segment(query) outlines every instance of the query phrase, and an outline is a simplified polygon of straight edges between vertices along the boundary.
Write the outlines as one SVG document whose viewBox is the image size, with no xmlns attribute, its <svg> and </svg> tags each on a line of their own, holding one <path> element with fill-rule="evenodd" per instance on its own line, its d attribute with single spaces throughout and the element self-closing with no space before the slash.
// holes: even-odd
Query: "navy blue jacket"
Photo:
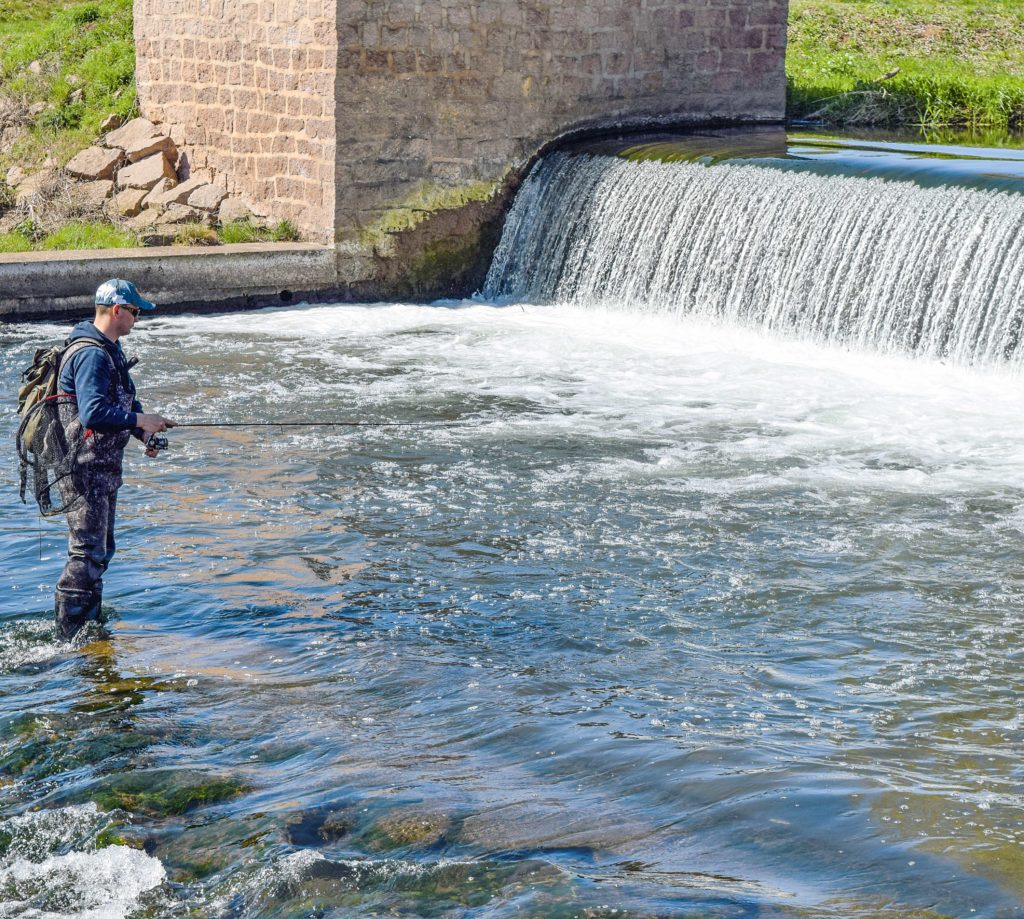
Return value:
<svg viewBox="0 0 1024 919">
<path fill-rule="evenodd" d="M 144 410 L 135 396 L 135 387 L 130 375 L 126 358 L 119 342 L 113 342 L 101 333 L 91 321 L 84 321 L 75 326 L 69 338 L 69 343 L 82 338 L 90 338 L 103 345 L 107 356 L 95 347 L 81 348 L 62 365 L 59 380 L 59 392 L 76 395 L 79 418 L 83 426 L 101 433 L 109 433 L 135 429 L 138 425 L 136 415 Z M 115 367 L 132 398 L 132 412 L 125 411 L 110 398 L 111 376 Z"/>
</svg>

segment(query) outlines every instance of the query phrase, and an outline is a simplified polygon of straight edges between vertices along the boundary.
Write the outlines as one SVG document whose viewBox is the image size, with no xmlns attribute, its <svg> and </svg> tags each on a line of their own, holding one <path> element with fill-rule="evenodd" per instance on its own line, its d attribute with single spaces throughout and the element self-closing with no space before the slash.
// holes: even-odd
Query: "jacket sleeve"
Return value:
<svg viewBox="0 0 1024 919">
<path fill-rule="evenodd" d="M 136 425 L 136 413 L 125 411 L 112 401 L 109 396 L 112 368 L 111 360 L 100 348 L 87 348 L 72 357 L 75 388 L 79 415 L 82 425 L 102 434 L 134 429 Z"/>
</svg>

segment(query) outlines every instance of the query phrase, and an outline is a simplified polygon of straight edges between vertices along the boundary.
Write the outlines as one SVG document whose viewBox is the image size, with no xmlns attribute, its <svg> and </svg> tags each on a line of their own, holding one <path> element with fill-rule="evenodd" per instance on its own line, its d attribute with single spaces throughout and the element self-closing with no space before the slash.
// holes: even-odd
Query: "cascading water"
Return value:
<svg viewBox="0 0 1024 919">
<path fill-rule="evenodd" d="M 825 342 L 946 359 L 965 364 L 1007 364 L 1018 367 L 1024 362 L 1021 328 L 1024 307 L 1024 195 L 954 187 L 924 188 L 908 182 L 780 171 L 757 166 L 634 162 L 618 157 L 560 153 L 537 163 L 515 200 L 485 285 L 484 296 L 619 307 L 683 314 L 791 333 Z"/>
</svg>

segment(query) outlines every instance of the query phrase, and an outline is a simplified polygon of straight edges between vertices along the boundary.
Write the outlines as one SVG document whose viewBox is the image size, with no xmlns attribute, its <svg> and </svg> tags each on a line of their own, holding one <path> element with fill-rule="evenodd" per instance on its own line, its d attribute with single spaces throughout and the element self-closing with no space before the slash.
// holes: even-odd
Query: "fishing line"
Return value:
<svg viewBox="0 0 1024 919">
<path fill-rule="evenodd" d="M 412 427 L 431 426 L 448 427 L 463 426 L 462 422 L 439 422 L 435 421 L 415 422 L 383 422 L 361 421 L 318 421 L 270 422 L 204 422 L 178 423 L 173 426 L 177 428 L 202 427 L 312 427 L 335 426 L 405 426 Z"/>
</svg>

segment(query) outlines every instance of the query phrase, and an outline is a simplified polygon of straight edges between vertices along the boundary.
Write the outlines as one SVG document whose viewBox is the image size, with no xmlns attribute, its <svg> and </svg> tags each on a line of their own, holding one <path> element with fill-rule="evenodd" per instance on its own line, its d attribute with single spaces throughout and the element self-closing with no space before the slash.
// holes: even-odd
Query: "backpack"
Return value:
<svg viewBox="0 0 1024 919">
<path fill-rule="evenodd" d="M 32 472 L 33 490 L 42 514 L 47 516 L 65 512 L 77 498 L 68 490 L 62 498 L 58 486 L 73 474 L 79 445 L 67 444 L 58 408 L 61 398 L 70 399 L 59 391 L 59 377 L 62 363 L 75 353 L 89 346 L 104 349 L 101 343 L 88 339 L 79 339 L 72 343 L 36 350 L 32 364 L 22 372 L 18 406 L 21 421 L 16 437 L 20 469 L 20 498 L 25 503 L 28 474 Z"/>
</svg>

